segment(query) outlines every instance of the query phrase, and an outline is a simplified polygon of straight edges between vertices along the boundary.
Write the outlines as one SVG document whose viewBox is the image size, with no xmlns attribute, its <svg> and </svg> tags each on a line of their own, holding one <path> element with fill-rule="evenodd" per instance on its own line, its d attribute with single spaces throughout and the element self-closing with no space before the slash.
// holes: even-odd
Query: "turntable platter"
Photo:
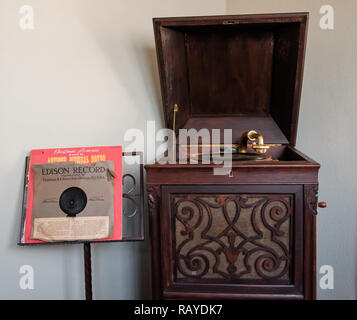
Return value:
<svg viewBox="0 0 357 320">
<path fill-rule="evenodd" d="M 198 161 L 202 161 L 204 159 L 208 159 L 212 161 L 215 160 L 225 161 L 229 161 L 231 159 L 233 162 L 238 161 L 254 161 L 271 160 L 271 156 L 267 155 L 268 154 L 249 153 L 245 153 L 233 152 L 229 154 L 222 152 L 218 152 L 220 153 L 215 153 L 208 155 L 209 154 L 203 155 L 201 154 L 196 157 L 192 157 Z"/>
</svg>

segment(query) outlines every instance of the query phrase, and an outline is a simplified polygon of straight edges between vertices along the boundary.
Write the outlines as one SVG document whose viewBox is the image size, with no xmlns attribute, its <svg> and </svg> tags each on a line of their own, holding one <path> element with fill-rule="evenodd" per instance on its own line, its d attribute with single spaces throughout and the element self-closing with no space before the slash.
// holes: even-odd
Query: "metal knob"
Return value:
<svg viewBox="0 0 357 320">
<path fill-rule="evenodd" d="M 326 208 L 327 206 L 327 202 L 318 202 L 318 207 L 321 208 Z"/>
</svg>

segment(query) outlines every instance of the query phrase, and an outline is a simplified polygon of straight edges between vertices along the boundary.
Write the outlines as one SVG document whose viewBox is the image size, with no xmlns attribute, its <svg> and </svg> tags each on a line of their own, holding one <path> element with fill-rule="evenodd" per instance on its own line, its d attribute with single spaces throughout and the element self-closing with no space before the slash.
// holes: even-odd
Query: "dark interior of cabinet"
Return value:
<svg viewBox="0 0 357 320">
<path fill-rule="evenodd" d="M 179 104 L 179 111 L 176 116 L 176 128 L 220 128 L 225 127 L 233 129 L 233 140 L 237 140 L 247 127 L 257 130 L 265 136 L 267 143 L 294 144 L 297 122 L 296 88 L 299 59 L 301 55 L 301 23 L 291 22 L 289 23 L 267 23 L 248 25 L 178 26 L 160 28 L 161 71 L 167 126 L 172 129 L 173 119 L 172 105 Z"/>
<path fill-rule="evenodd" d="M 282 146 L 280 147 L 274 147 L 270 148 L 266 153 L 273 157 L 271 158 L 281 161 L 308 161 L 308 160 L 288 146 Z"/>
</svg>

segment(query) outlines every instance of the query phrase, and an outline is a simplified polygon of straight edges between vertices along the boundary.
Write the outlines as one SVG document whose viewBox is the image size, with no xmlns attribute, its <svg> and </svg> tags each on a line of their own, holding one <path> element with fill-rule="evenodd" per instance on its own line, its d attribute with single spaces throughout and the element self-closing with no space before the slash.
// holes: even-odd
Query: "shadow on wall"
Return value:
<svg viewBox="0 0 357 320">
<path fill-rule="evenodd" d="M 156 50 L 155 47 L 144 47 L 143 51 L 146 61 L 147 70 L 150 69 L 150 77 L 146 78 L 150 86 L 151 85 L 155 93 L 155 98 L 152 102 L 151 104 L 155 106 L 156 105 L 157 106 L 157 110 L 160 110 L 160 113 L 161 123 L 165 123 L 164 118 L 164 112 L 162 103 L 161 92 L 158 70 Z"/>
</svg>

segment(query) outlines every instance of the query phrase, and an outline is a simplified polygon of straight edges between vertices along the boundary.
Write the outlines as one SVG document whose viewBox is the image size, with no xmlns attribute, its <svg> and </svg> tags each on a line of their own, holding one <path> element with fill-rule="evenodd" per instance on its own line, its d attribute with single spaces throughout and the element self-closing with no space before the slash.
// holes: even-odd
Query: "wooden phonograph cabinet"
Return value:
<svg viewBox="0 0 357 320">
<path fill-rule="evenodd" d="M 154 18 L 154 29 L 166 125 L 178 135 L 180 129 L 232 129 L 232 166 L 228 175 L 215 175 L 213 169 L 218 166 L 215 162 L 203 163 L 198 160 L 194 163 L 175 163 L 146 165 L 148 201 L 150 223 L 153 299 L 212 299 L 314 299 L 316 295 L 316 223 L 317 205 L 326 206 L 317 202 L 319 164 L 295 148 L 307 31 L 308 13 L 168 18 Z"/>
</svg>

